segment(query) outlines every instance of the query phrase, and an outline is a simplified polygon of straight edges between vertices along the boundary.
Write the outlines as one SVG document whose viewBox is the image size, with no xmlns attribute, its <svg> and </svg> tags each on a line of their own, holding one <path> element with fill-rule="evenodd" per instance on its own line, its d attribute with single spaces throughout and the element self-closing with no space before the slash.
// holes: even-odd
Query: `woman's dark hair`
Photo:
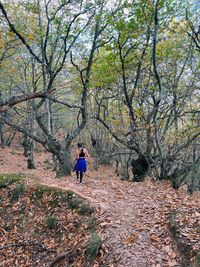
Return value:
<svg viewBox="0 0 200 267">
<path fill-rule="evenodd" d="M 77 143 L 78 148 L 81 148 L 83 146 L 82 143 Z"/>
</svg>

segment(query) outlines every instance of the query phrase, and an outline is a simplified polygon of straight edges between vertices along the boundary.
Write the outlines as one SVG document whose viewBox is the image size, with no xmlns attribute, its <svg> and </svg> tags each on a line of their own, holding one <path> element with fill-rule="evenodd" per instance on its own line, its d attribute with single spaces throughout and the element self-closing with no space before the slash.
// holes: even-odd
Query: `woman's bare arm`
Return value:
<svg viewBox="0 0 200 267">
<path fill-rule="evenodd" d="M 85 147 L 83 151 L 88 158 L 91 158 L 86 148 Z"/>
<path fill-rule="evenodd" d="M 76 159 L 79 159 L 79 150 L 76 150 Z"/>
</svg>

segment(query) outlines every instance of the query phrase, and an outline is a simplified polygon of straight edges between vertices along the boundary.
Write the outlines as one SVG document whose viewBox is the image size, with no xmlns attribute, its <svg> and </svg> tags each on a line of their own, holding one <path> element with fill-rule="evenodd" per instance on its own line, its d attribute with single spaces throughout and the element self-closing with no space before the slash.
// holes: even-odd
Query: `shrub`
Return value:
<svg viewBox="0 0 200 267">
<path fill-rule="evenodd" d="M 78 211 L 79 214 L 82 215 L 90 215 L 94 212 L 94 208 L 90 207 L 89 204 L 85 203 L 83 203 L 80 207 Z"/>
<path fill-rule="evenodd" d="M 68 202 L 69 208 L 74 209 L 79 209 L 81 205 L 81 203 L 84 201 L 82 199 L 75 197 L 73 198 L 68 200 Z"/>
<path fill-rule="evenodd" d="M 49 191 L 49 189 L 47 187 L 38 185 L 35 190 L 32 197 L 35 199 L 33 200 L 38 200 L 42 199 L 44 193 Z"/>
<path fill-rule="evenodd" d="M 0 188 L 6 188 L 10 185 L 14 183 L 21 182 L 23 179 L 24 181 L 24 175 L 20 174 L 1 174 L 0 177 Z"/>
<path fill-rule="evenodd" d="M 45 221 L 46 226 L 50 229 L 56 228 L 58 226 L 58 222 L 56 217 L 50 216 L 48 216 Z"/>
<path fill-rule="evenodd" d="M 24 192 L 24 183 L 21 183 L 17 184 L 15 188 L 13 190 L 11 194 L 11 200 L 14 201 L 18 200 L 20 196 L 22 196 Z"/>
<path fill-rule="evenodd" d="M 99 236 L 98 236 L 96 232 L 93 232 L 92 237 L 90 241 L 87 246 L 86 251 L 86 257 L 87 261 L 91 263 L 96 257 L 99 251 L 101 244 L 101 240 Z"/>
</svg>

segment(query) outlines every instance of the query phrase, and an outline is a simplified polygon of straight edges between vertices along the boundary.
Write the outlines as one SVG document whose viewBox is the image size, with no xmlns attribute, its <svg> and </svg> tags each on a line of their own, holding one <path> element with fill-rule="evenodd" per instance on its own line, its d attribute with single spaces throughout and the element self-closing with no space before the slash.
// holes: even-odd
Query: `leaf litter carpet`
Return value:
<svg viewBox="0 0 200 267">
<path fill-rule="evenodd" d="M 73 191 L 83 197 L 89 200 L 92 206 L 96 207 L 96 216 L 98 220 L 99 228 L 99 234 L 102 240 L 102 245 L 106 256 L 102 265 L 108 267 L 165 267 L 182 266 L 184 260 L 179 251 L 168 228 L 168 218 L 172 209 L 180 207 L 189 201 L 191 206 L 199 207 L 198 195 L 192 197 L 187 195 L 184 189 L 177 191 L 173 190 L 168 182 L 154 182 L 149 179 L 142 183 L 135 183 L 120 180 L 115 174 L 112 168 L 103 166 L 99 167 L 99 171 L 94 170 L 92 164 L 89 164 L 89 169 L 84 178 L 82 186 L 77 179 L 75 173 L 70 177 L 55 178 L 55 174 L 51 169 L 51 156 L 47 153 L 41 153 L 37 154 L 37 170 L 27 170 L 26 165 L 26 160 L 21 151 L 8 148 L 3 148 L 0 154 L 0 173 L 21 173 L 26 174 L 29 179 L 43 184 Z"/>
</svg>

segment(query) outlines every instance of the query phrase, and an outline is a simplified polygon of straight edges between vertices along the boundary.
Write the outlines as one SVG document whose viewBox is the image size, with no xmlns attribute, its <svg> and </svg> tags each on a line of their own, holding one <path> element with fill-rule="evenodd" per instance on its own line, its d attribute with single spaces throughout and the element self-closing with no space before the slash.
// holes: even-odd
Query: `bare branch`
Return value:
<svg viewBox="0 0 200 267">
<path fill-rule="evenodd" d="M 16 29 L 14 25 L 13 25 L 8 17 L 7 13 L 2 3 L 0 1 L 0 8 L 4 16 L 7 21 L 11 31 L 16 34 L 18 38 L 19 38 L 29 51 L 32 56 L 40 63 L 42 64 L 42 60 L 37 56 L 31 48 L 30 46 L 25 39 Z"/>
<path fill-rule="evenodd" d="M 31 93 L 23 94 L 18 96 L 14 96 L 9 99 L 6 101 L 0 103 L 0 113 L 3 112 L 5 113 L 10 109 L 17 104 L 18 104 L 25 101 L 37 98 L 43 98 L 47 97 L 46 93 L 41 91 L 36 93 Z M 52 92 L 56 89 L 52 89 L 52 90 L 47 93 L 50 93 Z"/>
<path fill-rule="evenodd" d="M 54 97 L 47 95 L 44 96 L 48 99 L 49 99 L 54 102 L 61 104 L 70 108 L 78 108 L 82 109 L 83 107 L 83 106 L 71 104 L 58 100 Z"/>
<path fill-rule="evenodd" d="M 41 144 L 44 146 L 45 145 L 45 141 L 41 139 L 37 136 L 35 135 L 31 132 L 23 128 L 18 125 L 15 125 L 17 124 L 12 122 L 6 117 L 4 117 L 4 120 L 6 124 L 10 126 L 14 129 L 28 136 L 32 139 Z"/>
</svg>

